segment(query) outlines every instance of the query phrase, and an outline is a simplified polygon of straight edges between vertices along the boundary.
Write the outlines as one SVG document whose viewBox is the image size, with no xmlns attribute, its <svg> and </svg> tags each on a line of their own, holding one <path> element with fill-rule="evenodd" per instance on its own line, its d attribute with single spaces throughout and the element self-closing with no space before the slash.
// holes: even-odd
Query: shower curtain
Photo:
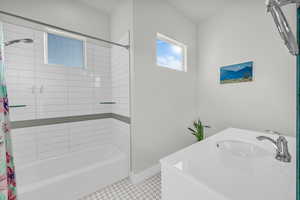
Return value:
<svg viewBox="0 0 300 200">
<path fill-rule="evenodd" d="M 10 131 L 9 110 L 6 86 L 5 83 L 5 77 L 4 54 L 4 49 L 5 43 L 4 45 L 3 29 L 3 25 L 0 21 L 0 200 L 17 200 L 16 194 L 16 190 L 15 171 L 12 153 L 11 138 Z"/>
</svg>

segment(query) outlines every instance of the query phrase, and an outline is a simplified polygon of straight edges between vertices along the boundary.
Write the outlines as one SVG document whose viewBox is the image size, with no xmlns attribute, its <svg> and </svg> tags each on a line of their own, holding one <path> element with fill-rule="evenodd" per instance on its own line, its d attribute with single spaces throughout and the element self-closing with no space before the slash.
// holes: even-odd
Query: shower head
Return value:
<svg viewBox="0 0 300 200">
<path fill-rule="evenodd" d="M 266 4 L 267 6 L 270 5 L 270 6 L 275 3 L 279 5 L 280 7 L 290 4 L 296 3 L 300 3 L 300 0 L 266 0 Z"/>
<path fill-rule="evenodd" d="M 266 3 L 267 7 L 267 11 L 270 12 L 273 18 L 278 30 L 281 37 L 284 41 L 285 44 L 289 50 L 290 53 L 295 56 L 299 54 L 299 49 L 297 41 L 284 14 L 281 8 L 282 6 L 293 3 L 300 3 L 300 0 L 267 0 Z"/>
<path fill-rule="evenodd" d="M 12 41 L 5 42 L 5 46 L 7 46 L 18 43 L 33 43 L 34 41 L 33 40 L 29 38 L 25 38 L 25 39 L 12 40 Z"/>
</svg>

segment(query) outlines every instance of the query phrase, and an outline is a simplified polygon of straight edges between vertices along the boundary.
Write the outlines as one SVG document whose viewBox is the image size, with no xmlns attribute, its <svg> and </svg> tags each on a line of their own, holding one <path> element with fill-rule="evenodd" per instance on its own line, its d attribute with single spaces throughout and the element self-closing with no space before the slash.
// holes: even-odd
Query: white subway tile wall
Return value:
<svg viewBox="0 0 300 200">
<path fill-rule="evenodd" d="M 5 48 L 5 62 L 7 70 L 6 77 L 10 105 L 26 105 L 26 107 L 16 108 L 10 108 L 12 122 L 13 121 L 59 117 L 66 116 L 105 113 L 109 113 L 114 112 L 122 115 L 129 116 L 129 54 L 128 50 L 118 47 L 109 48 L 100 46 L 89 42 L 86 45 L 86 55 L 87 68 L 76 68 L 44 64 L 44 32 L 5 23 L 4 28 L 5 41 L 23 38 L 33 38 L 34 44 L 15 44 Z M 87 121 L 17 129 L 13 129 L 12 133 L 12 137 L 15 160 L 17 168 L 29 164 L 33 164 L 41 160 L 54 158 L 62 155 L 70 154 L 75 151 L 81 151 L 93 148 L 97 148 L 107 144 L 115 146 L 128 155 L 128 164 L 130 153 L 130 125 L 115 119 L 100 119 Z M 109 102 L 114 100 L 118 104 L 110 105 L 101 104 L 101 102 Z M 128 33 L 120 41 L 128 44 Z"/>
<path fill-rule="evenodd" d="M 102 119 L 98 120 L 94 120 L 70 123 L 36 127 L 16 129 L 12 130 L 12 137 L 16 166 L 17 168 L 29 164 L 34 164 L 34 163 L 45 159 L 49 159 L 70 154 L 74 152 L 82 151 L 97 148 L 106 145 L 112 145 L 118 148 L 122 152 L 126 154 L 129 161 L 130 141 L 130 129 L 128 124 L 114 119 Z"/>
<path fill-rule="evenodd" d="M 35 96 L 33 93 L 35 81 L 35 48 L 33 44 L 29 44 L 25 45 L 19 43 L 6 48 L 5 49 L 4 55 L 6 67 L 6 76 L 7 88 L 10 94 L 10 105 L 26 105 L 26 107 L 18 109 L 16 108 L 12 109 L 11 115 L 11 119 L 17 120 L 28 119 L 32 119 L 36 117 L 35 109 Z M 5 24 L 4 27 L 5 34 L 4 35 L 6 41 L 14 40 L 18 38 L 34 38 L 34 32 L 29 29 L 8 24 Z"/>
<path fill-rule="evenodd" d="M 11 132 L 13 145 L 13 152 L 16 159 L 14 160 L 18 163 L 23 164 L 27 164 L 38 160 L 39 155 L 38 154 L 37 132 L 37 128 L 27 128 L 25 129 L 16 129 Z"/>
<path fill-rule="evenodd" d="M 113 144 L 115 144 L 121 151 L 125 153 L 129 156 L 130 154 L 130 125 L 128 124 L 115 119 L 112 119 L 112 136 Z"/>
<path fill-rule="evenodd" d="M 93 45 L 94 50 L 92 56 L 93 54 L 93 60 L 95 68 L 94 69 L 94 82 L 95 92 L 94 105 L 95 105 L 93 109 L 94 109 L 96 113 L 103 112 L 103 113 L 107 112 L 112 112 L 112 105 L 106 104 L 101 104 L 101 102 L 110 102 L 114 100 L 112 100 L 112 96 L 111 67 L 110 60 L 111 52 L 110 54 L 111 49 L 109 49 L 95 45 Z"/>
<path fill-rule="evenodd" d="M 130 116 L 130 103 L 129 98 L 130 100 L 129 81 L 129 64 L 130 66 L 129 59 L 129 52 L 127 49 L 116 46 L 111 47 L 111 58 L 112 80 L 112 99 L 118 103 L 114 105 L 111 112 L 125 116 Z M 126 45 L 130 44 L 129 43 L 129 33 L 126 33 L 119 41 L 119 43 Z"/>
<path fill-rule="evenodd" d="M 11 108 L 11 120 L 14 121 L 77 115 L 93 114 L 100 113 L 110 113 L 112 110 L 111 105 L 100 104 L 100 102 L 112 101 L 112 86 L 110 60 L 111 48 L 101 46 L 87 42 L 86 47 L 87 52 L 86 60 L 87 64 L 86 68 L 67 67 L 63 66 L 44 64 L 44 32 L 5 23 L 4 30 L 5 41 L 23 38 L 33 38 L 34 44 L 23 44 L 21 43 L 9 46 L 5 48 L 5 62 L 7 69 L 6 77 L 8 88 L 8 93 L 11 105 L 25 105 L 27 107 Z"/>
</svg>

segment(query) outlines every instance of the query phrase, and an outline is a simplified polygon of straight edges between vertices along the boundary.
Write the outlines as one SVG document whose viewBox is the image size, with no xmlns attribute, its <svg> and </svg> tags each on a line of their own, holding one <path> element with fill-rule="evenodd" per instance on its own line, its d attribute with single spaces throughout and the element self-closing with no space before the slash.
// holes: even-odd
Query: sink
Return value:
<svg viewBox="0 0 300 200">
<path fill-rule="evenodd" d="M 237 140 L 225 140 L 223 141 L 218 141 L 216 144 L 217 149 L 221 152 L 230 154 L 234 156 L 251 158 L 258 157 L 270 156 L 272 154 L 271 153 L 255 144 L 241 141 Z"/>
<path fill-rule="evenodd" d="M 274 138 L 274 135 L 254 131 L 231 128 L 229 128 L 190 146 L 168 156 L 161 160 L 162 190 L 162 200 L 183 200 L 181 199 L 196 200 L 202 199 L 211 200 L 267 200 L 296 200 L 296 159 L 292 159 L 291 163 L 278 162 L 275 158 L 276 150 L 269 141 L 258 141 L 256 138 L 261 135 Z M 286 136 L 292 157 L 296 158 L 296 138 Z"/>
</svg>

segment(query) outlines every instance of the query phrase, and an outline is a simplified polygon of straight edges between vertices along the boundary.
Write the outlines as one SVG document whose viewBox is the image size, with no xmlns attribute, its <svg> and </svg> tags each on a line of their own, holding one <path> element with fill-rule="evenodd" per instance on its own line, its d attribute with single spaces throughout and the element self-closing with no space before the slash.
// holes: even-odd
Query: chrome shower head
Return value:
<svg viewBox="0 0 300 200">
<path fill-rule="evenodd" d="M 35 42 L 31 39 L 29 38 L 25 38 L 23 39 L 14 40 L 6 42 L 5 41 L 5 46 L 7 46 L 18 43 L 31 43 Z"/>
<path fill-rule="evenodd" d="M 267 7 L 267 12 L 270 12 L 270 8 L 272 4 L 273 0 L 266 0 L 266 3 L 265 3 Z"/>
<path fill-rule="evenodd" d="M 299 3 L 300 1 L 300 0 L 266 0 L 267 11 L 271 13 L 280 35 L 288 49 L 291 54 L 295 56 L 299 54 L 299 49 L 297 41 L 284 14 L 281 8 L 283 6 L 289 4 L 295 3 Z"/>
<path fill-rule="evenodd" d="M 295 4 L 293 3 L 299 4 L 300 2 L 300 0 L 266 0 L 266 4 L 267 6 L 270 5 L 270 6 L 275 3 L 279 6 L 281 7 L 289 4 Z"/>
</svg>

